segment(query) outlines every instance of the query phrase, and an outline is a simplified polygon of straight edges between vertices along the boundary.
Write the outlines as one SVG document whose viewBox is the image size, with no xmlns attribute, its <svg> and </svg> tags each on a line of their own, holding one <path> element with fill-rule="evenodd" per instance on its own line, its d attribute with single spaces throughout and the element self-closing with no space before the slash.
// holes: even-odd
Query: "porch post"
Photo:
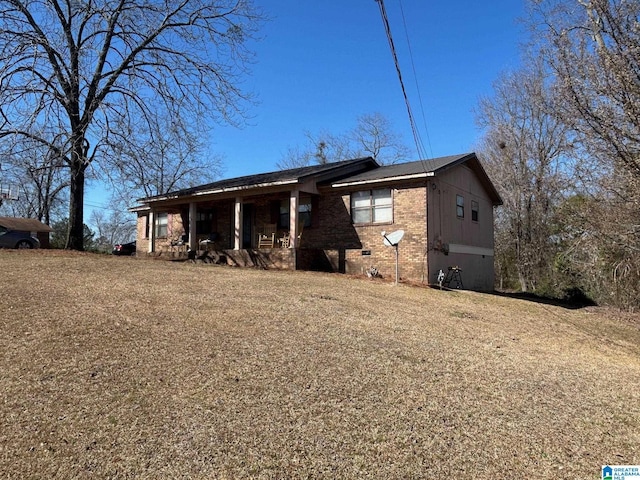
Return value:
<svg viewBox="0 0 640 480">
<path fill-rule="evenodd" d="M 155 216 L 153 210 L 151 210 L 148 215 L 149 229 L 149 239 L 148 252 L 152 254 L 155 250 L 156 231 L 155 226 Z"/>
<path fill-rule="evenodd" d="M 234 217 L 234 250 L 240 250 L 242 247 L 242 234 L 243 236 L 242 227 L 242 198 L 237 196 L 235 200 Z"/>
<path fill-rule="evenodd" d="M 197 209 L 195 201 L 189 204 L 189 226 L 188 239 L 189 249 L 193 250 L 197 250 L 198 248 L 197 240 L 196 235 L 196 227 L 197 223 L 196 219 Z"/>
<path fill-rule="evenodd" d="M 299 193 L 298 189 L 291 190 L 290 199 L 290 226 L 289 224 L 290 231 L 290 248 L 295 248 L 297 247 L 299 231 L 298 226 L 298 213 L 299 197 Z"/>
</svg>

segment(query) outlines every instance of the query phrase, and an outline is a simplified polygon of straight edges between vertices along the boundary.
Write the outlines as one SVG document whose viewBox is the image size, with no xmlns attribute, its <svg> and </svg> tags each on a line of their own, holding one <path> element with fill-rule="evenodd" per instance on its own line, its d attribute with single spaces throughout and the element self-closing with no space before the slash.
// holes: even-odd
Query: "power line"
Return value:
<svg viewBox="0 0 640 480">
<path fill-rule="evenodd" d="M 394 43 L 386 10 L 384 3 L 384 0 L 374 0 L 378 3 L 383 23 L 398 77 L 404 98 L 411 128 L 418 155 L 421 160 L 426 157 L 425 151 L 415 122 L 410 103 L 403 80 L 399 62 Z"/>
<path fill-rule="evenodd" d="M 105 210 L 109 210 L 112 208 L 111 207 L 107 205 L 84 201 L 84 205 L 92 208 L 96 208 Z"/>
<path fill-rule="evenodd" d="M 404 28 L 412 69 L 421 112 L 424 128 L 426 134 L 428 147 L 429 147 L 430 158 L 433 158 L 433 153 L 425 114 L 417 74 L 413 57 L 412 49 L 410 41 L 403 7 L 402 0 L 398 0 Z"/>
</svg>

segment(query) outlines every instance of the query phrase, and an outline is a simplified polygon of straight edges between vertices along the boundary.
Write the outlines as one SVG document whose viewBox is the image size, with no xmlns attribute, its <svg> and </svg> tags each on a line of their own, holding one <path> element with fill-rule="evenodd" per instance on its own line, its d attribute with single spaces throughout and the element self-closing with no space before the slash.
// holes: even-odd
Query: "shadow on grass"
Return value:
<svg viewBox="0 0 640 480">
<path fill-rule="evenodd" d="M 598 306 L 598 304 L 590 298 L 580 289 L 571 289 L 566 293 L 564 298 L 555 298 L 542 296 L 534 293 L 528 292 L 490 291 L 482 291 L 480 293 L 502 297 L 524 300 L 536 303 L 557 306 L 568 309 L 575 310 L 589 307 Z M 429 288 L 447 291 L 458 291 L 456 288 L 442 287 L 430 283 Z"/>
<path fill-rule="evenodd" d="M 498 291 L 488 292 L 490 294 L 502 297 L 524 300 L 542 304 L 557 306 L 573 310 L 594 306 L 598 304 L 580 290 L 572 290 L 566 293 L 565 298 L 553 298 L 541 296 L 534 293 L 526 292 L 502 292 Z"/>
</svg>

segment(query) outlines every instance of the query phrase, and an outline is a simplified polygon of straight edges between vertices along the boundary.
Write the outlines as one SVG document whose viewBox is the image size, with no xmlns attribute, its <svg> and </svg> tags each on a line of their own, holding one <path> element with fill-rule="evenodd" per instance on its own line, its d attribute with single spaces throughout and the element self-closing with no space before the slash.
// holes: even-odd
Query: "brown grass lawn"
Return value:
<svg viewBox="0 0 640 480">
<path fill-rule="evenodd" d="M 313 478 L 598 479 L 602 464 L 640 464 L 640 317 L 599 308 L 572 310 L 517 299 L 460 291 L 449 292 L 329 274 L 270 271 L 47 251 L 0 251 L 0 478 Z"/>
</svg>

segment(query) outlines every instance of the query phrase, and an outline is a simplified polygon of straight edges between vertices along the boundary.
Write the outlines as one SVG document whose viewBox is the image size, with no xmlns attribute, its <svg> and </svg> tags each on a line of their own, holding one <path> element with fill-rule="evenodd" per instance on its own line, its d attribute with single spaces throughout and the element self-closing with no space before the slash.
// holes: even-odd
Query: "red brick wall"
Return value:
<svg viewBox="0 0 640 480">
<path fill-rule="evenodd" d="M 331 251 L 330 259 L 349 274 L 365 274 L 366 270 L 374 266 L 384 278 L 395 278 L 395 248 L 384 246 L 381 233 L 384 229 L 388 233 L 400 229 L 405 230 L 405 236 L 399 245 L 399 267 L 401 279 L 421 281 L 426 274 L 426 188 L 423 184 L 410 187 L 392 189 L 393 203 L 393 222 L 373 225 L 352 225 L 350 210 L 350 191 L 337 192 L 333 191 L 323 192 L 318 203 L 318 214 L 314 217 L 315 223 L 313 228 L 304 231 L 302 248 L 318 248 Z M 363 256 L 363 251 L 371 254 Z M 343 258 L 340 263 L 340 250 Z"/>
<path fill-rule="evenodd" d="M 395 248 L 383 245 L 382 230 L 388 233 L 401 229 L 406 233 L 399 245 L 399 278 L 417 281 L 422 281 L 426 271 L 426 190 L 424 186 L 409 188 L 398 188 L 392 189 L 393 203 L 393 223 L 383 225 L 355 226 L 362 243 L 362 248 L 358 250 L 346 250 L 346 273 L 362 274 L 370 267 L 375 267 L 384 278 L 395 278 Z M 349 206 L 350 199 L 349 195 L 344 195 L 343 200 Z M 362 255 L 362 250 L 369 250 L 372 255 Z"/>
<path fill-rule="evenodd" d="M 147 230 L 147 223 L 149 219 L 148 212 L 139 212 L 137 219 L 136 249 L 137 252 L 145 253 L 149 251 L 149 239 L 146 234 Z"/>
</svg>

